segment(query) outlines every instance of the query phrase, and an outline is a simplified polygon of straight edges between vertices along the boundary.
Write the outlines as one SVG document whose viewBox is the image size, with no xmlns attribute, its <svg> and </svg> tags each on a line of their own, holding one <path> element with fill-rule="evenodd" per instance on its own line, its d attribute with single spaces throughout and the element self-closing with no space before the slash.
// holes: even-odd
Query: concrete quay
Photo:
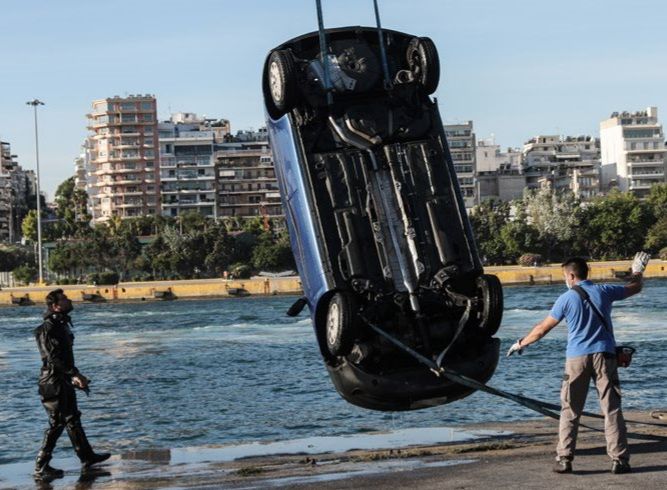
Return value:
<svg viewBox="0 0 667 490">
<path fill-rule="evenodd" d="M 172 281 L 134 282 L 121 283 L 117 285 L 57 285 L 8 288 L 0 290 L 0 305 L 42 304 L 48 292 L 58 287 L 63 288 L 71 299 L 78 302 L 131 301 L 145 301 L 196 298 L 218 298 L 256 295 L 301 294 L 301 283 L 298 277 L 265 278 L 256 277 L 249 279 L 234 280 L 214 279 L 207 279 Z M 485 267 L 485 273 L 496 274 L 504 285 L 544 284 L 559 283 L 563 280 L 559 263 L 535 267 L 511 266 L 495 266 Z M 590 278 L 595 281 L 609 281 L 622 280 L 629 272 L 631 261 L 591 262 Z M 651 260 L 645 273 L 645 278 L 654 278 L 667 277 L 667 261 Z"/>
<path fill-rule="evenodd" d="M 115 455 L 91 472 L 80 473 L 80 465 L 74 457 L 54 461 L 55 465 L 65 470 L 65 477 L 40 488 L 153 489 L 171 488 L 232 489 L 297 488 L 320 490 L 331 489 L 409 488 L 428 489 L 466 489 L 501 488 L 542 489 L 547 488 L 590 489 L 624 488 L 659 489 L 667 488 L 667 424 L 662 417 L 652 418 L 648 411 L 626 413 L 626 419 L 666 424 L 662 427 L 629 424 L 632 473 L 617 476 L 610 473 L 611 460 L 607 457 L 603 432 L 581 427 L 572 474 L 560 475 L 552 472 L 558 428 L 556 420 L 540 418 L 504 423 L 487 423 L 451 428 L 404 429 L 404 433 L 415 432 L 417 437 L 400 438 L 394 433 L 369 433 L 353 436 L 337 436 L 273 442 L 255 442 L 235 445 L 139 450 Z M 31 476 L 33 463 L 30 461 L 0 466 L 0 488 L 24 489 L 36 488 Z M 586 419 L 586 423 L 598 429 L 603 425 L 599 422 Z"/>
</svg>

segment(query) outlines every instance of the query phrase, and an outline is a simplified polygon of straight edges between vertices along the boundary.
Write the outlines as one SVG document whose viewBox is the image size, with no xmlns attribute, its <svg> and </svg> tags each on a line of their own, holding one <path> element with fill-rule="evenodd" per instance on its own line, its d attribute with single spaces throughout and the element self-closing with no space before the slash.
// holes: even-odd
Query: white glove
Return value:
<svg viewBox="0 0 667 490">
<path fill-rule="evenodd" d="M 512 355 L 516 352 L 518 352 L 520 356 L 521 355 L 523 350 L 525 347 L 524 345 L 523 348 L 520 344 L 522 339 L 519 339 L 511 346 L 507 353 L 506 357 L 508 357 Z"/>
<path fill-rule="evenodd" d="M 634 274 L 643 273 L 650 259 L 650 255 L 645 252 L 638 252 L 635 256 L 632 265 L 632 273 Z"/>
</svg>

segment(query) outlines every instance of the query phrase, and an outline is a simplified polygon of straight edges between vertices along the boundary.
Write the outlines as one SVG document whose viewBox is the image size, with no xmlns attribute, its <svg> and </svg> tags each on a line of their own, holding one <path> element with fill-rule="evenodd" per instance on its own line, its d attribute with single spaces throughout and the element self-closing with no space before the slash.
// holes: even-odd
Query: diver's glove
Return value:
<svg viewBox="0 0 667 490">
<path fill-rule="evenodd" d="M 516 352 L 518 352 L 520 356 L 525 346 L 521 346 L 521 341 L 524 338 L 520 338 L 522 339 L 517 340 L 510 348 L 508 351 L 506 356 L 508 357 L 512 355 Z"/>
<path fill-rule="evenodd" d="M 635 274 L 643 273 L 650 259 L 650 255 L 645 252 L 638 252 L 635 256 L 632 265 L 632 273 Z"/>
</svg>

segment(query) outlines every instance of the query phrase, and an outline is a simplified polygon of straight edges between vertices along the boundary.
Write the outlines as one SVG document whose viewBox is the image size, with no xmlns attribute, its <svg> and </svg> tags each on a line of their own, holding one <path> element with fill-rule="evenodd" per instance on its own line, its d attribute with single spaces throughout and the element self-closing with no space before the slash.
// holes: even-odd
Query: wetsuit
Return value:
<svg viewBox="0 0 667 490">
<path fill-rule="evenodd" d="M 74 336 L 71 330 L 71 320 L 68 315 L 61 313 L 47 312 L 44 317 L 45 322 L 34 331 L 42 362 L 42 366 L 39 379 L 39 392 L 42 403 L 49 417 L 49 426 L 46 430 L 36 463 L 37 469 L 48 465 L 57 441 L 65 428 L 78 457 L 84 464 L 90 462 L 95 456 L 81 425 L 75 390 L 72 384 L 72 377 L 79 374 L 74 362 L 73 347 Z"/>
</svg>

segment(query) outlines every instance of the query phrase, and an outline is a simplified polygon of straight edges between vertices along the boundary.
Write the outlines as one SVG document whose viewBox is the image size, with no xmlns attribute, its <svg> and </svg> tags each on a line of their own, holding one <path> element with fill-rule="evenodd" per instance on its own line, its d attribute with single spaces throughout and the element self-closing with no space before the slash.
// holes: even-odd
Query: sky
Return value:
<svg viewBox="0 0 667 490">
<path fill-rule="evenodd" d="M 37 97 L 47 104 L 39 109 L 40 164 L 41 186 L 51 200 L 59 183 L 74 174 L 73 162 L 87 133 L 85 116 L 95 99 L 133 94 L 154 94 L 157 98 L 159 120 L 168 119 L 170 113 L 182 111 L 231 120 L 232 131 L 261 127 L 264 117 L 261 92 L 261 69 L 267 52 L 284 41 L 317 28 L 315 0 L 200 0 L 193 2 L 166 0 L 0 0 L 0 139 L 9 142 L 23 168 L 35 169 L 35 149 L 32 108 L 24 103 Z M 634 111 L 657 105 L 660 119 L 667 121 L 667 3 L 660 0 L 577 0 L 543 1 L 505 0 L 379 0 L 383 27 L 432 38 L 439 50 L 442 74 L 436 95 L 444 123 L 473 121 L 478 139 L 493 136 L 502 147 L 519 146 L 536 134 L 599 135 L 599 123 L 615 111 Z M 372 0 L 323 0 L 325 26 L 374 25 Z"/>
</svg>

